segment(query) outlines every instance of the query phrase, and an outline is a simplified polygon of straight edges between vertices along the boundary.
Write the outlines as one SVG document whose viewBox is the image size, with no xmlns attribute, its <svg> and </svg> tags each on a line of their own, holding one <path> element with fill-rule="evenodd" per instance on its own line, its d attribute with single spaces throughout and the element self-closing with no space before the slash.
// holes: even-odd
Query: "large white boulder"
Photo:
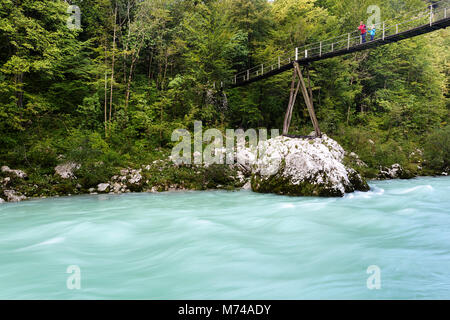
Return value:
<svg viewBox="0 0 450 320">
<path fill-rule="evenodd" d="M 262 142 L 258 145 L 256 159 L 252 165 L 252 190 L 258 192 L 305 196 L 342 196 L 347 192 L 352 192 L 356 190 L 367 191 L 369 187 L 362 177 L 355 170 L 346 167 L 343 163 L 345 151 L 337 142 L 324 135 L 320 138 L 291 138 L 281 136 Z"/>
</svg>

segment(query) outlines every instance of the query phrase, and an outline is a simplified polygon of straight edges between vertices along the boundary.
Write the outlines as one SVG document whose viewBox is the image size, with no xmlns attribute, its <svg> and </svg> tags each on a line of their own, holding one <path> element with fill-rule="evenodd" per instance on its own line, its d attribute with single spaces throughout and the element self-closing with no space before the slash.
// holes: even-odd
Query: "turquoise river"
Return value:
<svg viewBox="0 0 450 320">
<path fill-rule="evenodd" d="M 31 200 L 19 203 L 0 204 L 0 299 L 432 299 L 450 299 L 450 177 L 370 182 L 371 192 L 350 194 L 342 198 L 299 198 L 258 194 L 247 191 L 231 192 L 219 191 L 162 193 L 158 194 L 93 195 Z M 380 289 L 368 289 L 367 280 L 376 273 Z M 368 266 L 376 266 L 375 273 L 367 273 Z M 79 282 L 81 288 L 72 287 Z"/>
</svg>

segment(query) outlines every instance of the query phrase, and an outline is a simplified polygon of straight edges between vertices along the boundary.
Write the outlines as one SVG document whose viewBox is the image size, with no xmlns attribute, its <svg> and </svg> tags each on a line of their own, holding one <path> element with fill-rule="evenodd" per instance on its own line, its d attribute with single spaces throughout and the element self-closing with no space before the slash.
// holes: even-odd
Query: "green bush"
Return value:
<svg viewBox="0 0 450 320">
<path fill-rule="evenodd" d="M 28 159 L 34 164 L 39 166 L 43 168 L 53 168 L 57 163 L 57 151 L 54 145 L 53 140 L 47 139 L 42 141 L 38 141 L 34 144 L 31 147 L 28 154 Z"/>
<path fill-rule="evenodd" d="M 426 161 L 425 165 L 429 168 L 435 170 L 447 170 L 450 165 L 450 126 L 448 125 L 445 127 L 440 129 L 436 129 L 427 136 L 424 142 L 424 157 Z"/>
<path fill-rule="evenodd" d="M 65 157 L 64 161 L 70 161 L 75 162 L 81 165 L 80 169 L 74 172 L 83 186 L 87 188 L 95 186 L 99 183 L 108 181 L 112 175 L 116 172 L 116 168 L 122 166 L 124 163 L 122 156 L 116 151 L 111 149 L 107 142 L 103 139 L 100 133 L 80 130 L 72 130 L 69 136 L 61 143 L 61 147 L 64 152 Z"/>
</svg>

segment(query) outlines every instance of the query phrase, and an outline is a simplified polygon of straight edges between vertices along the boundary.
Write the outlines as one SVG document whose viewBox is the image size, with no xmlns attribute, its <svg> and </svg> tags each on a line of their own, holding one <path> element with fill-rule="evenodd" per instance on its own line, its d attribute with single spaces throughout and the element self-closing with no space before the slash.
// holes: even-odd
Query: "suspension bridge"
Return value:
<svg viewBox="0 0 450 320">
<path fill-rule="evenodd" d="M 384 21 L 376 24 L 377 33 L 373 41 L 368 40 L 364 43 L 358 30 L 329 39 L 300 47 L 295 48 L 286 54 L 278 57 L 274 60 L 237 73 L 230 79 L 221 83 L 222 87 L 237 87 L 242 86 L 279 74 L 294 67 L 294 61 L 301 65 L 306 65 L 312 62 L 327 59 L 377 47 L 414 37 L 448 27 L 450 24 L 450 0 L 443 0 L 418 10 L 406 13 L 399 18 Z"/>
<path fill-rule="evenodd" d="M 378 47 L 446 28 L 450 25 L 450 0 L 443 0 L 429 5 L 421 9 L 406 13 L 400 17 L 384 21 L 376 24 L 377 31 L 373 40 L 367 38 L 365 42 L 358 30 L 347 33 L 333 38 L 296 48 L 268 63 L 258 65 L 252 68 L 239 72 L 227 81 L 222 81 L 220 85 L 223 89 L 229 87 L 233 88 L 244 86 L 257 81 L 271 77 L 289 70 L 294 69 L 290 90 L 290 97 L 283 124 L 283 136 L 288 134 L 293 108 L 300 88 L 317 137 L 321 137 L 321 133 L 314 109 L 313 99 L 308 66 L 311 62 L 318 61 Z M 307 82 L 303 76 L 301 66 L 306 66 Z"/>
</svg>

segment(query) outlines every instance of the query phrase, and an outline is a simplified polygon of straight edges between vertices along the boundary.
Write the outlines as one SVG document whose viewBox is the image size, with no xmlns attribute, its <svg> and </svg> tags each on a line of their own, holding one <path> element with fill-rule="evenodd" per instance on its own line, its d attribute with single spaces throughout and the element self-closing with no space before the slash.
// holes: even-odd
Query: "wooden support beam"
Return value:
<svg viewBox="0 0 450 320">
<path fill-rule="evenodd" d="M 321 137 L 321 133 L 317 118 L 316 117 L 314 109 L 312 102 L 312 95 L 309 93 L 304 80 L 302 73 L 298 64 L 298 63 L 294 62 L 294 69 L 297 73 L 298 76 L 300 80 L 302 92 L 312 123 L 317 137 Z"/>
<path fill-rule="evenodd" d="M 310 76 L 309 68 L 309 64 L 307 65 L 306 66 L 307 75 L 308 83 L 308 88 L 311 104 L 313 106 L 314 106 L 313 99 L 312 89 L 311 85 Z"/>
<path fill-rule="evenodd" d="M 289 129 L 290 123 L 289 118 L 290 120 L 291 108 L 293 99 L 295 82 L 296 78 L 296 73 L 294 69 L 293 75 L 292 82 L 291 81 L 290 95 L 288 106 L 286 110 L 283 127 L 283 135 L 287 134 Z"/>
<path fill-rule="evenodd" d="M 292 117 L 293 112 L 293 108 L 295 104 L 297 95 L 300 88 L 300 83 L 298 80 L 297 85 L 295 91 L 290 102 L 288 114 L 288 117 L 286 131 L 285 135 L 286 134 L 288 133 Z"/>
<path fill-rule="evenodd" d="M 314 108 L 312 91 L 309 73 L 309 69 L 307 69 L 308 85 L 308 89 L 306 86 L 300 67 L 297 62 L 294 62 L 294 70 L 290 90 L 290 96 L 288 106 L 286 110 L 283 126 L 283 135 L 289 134 L 288 133 L 292 117 L 293 110 L 298 92 L 301 88 L 304 99 L 317 137 L 321 136 L 320 128 L 315 113 Z M 295 85 L 297 77 L 299 78 L 297 85 Z"/>
</svg>

